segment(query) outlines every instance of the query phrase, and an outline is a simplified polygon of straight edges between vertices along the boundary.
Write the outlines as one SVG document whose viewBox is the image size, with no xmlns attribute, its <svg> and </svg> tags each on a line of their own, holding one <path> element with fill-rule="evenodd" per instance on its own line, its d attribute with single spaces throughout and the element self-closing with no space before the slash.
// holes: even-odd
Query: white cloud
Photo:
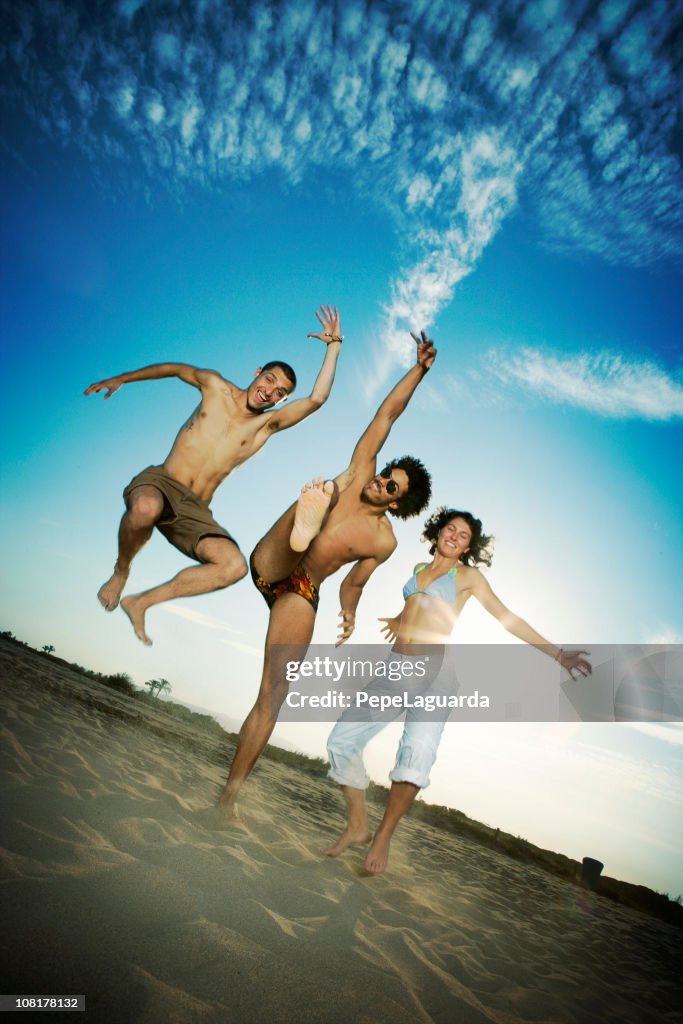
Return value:
<svg viewBox="0 0 683 1024">
<path fill-rule="evenodd" d="M 312 132 L 310 120 L 307 115 L 303 115 L 296 126 L 294 134 L 298 142 L 305 142 L 310 139 Z"/>
<path fill-rule="evenodd" d="M 224 645 L 255 658 L 263 658 L 263 648 L 248 644 L 243 641 L 240 641 L 232 639 L 220 638 L 219 642 Z"/>
<path fill-rule="evenodd" d="M 114 101 L 114 105 L 117 112 L 121 117 L 126 117 L 131 111 L 135 102 L 135 89 L 132 85 L 127 85 L 117 91 Z"/>
<path fill-rule="evenodd" d="M 509 69 L 508 73 L 506 95 L 509 91 L 518 89 L 522 90 L 526 89 L 530 86 L 537 74 L 537 69 L 535 65 L 531 64 L 520 64 Z"/>
<path fill-rule="evenodd" d="M 546 354 L 537 349 L 526 348 L 514 353 L 493 351 L 488 354 L 488 367 L 502 383 L 519 385 L 552 402 L 569 404 L 606 417 L 618 418 L 641 417 L 645 419 L 665 421 L 683 416 L 683 386 L 680 381 L 652 362 L 630 360 L 609 353 L 595 354 L 582 353 L 571 357 L 559 357 Z"/>
<path fill-rule="evenodd" d="M 354 40 L 361 32 L 363 27 L 364 13 L 363 4 L 349 3 L 342 6 L 341 25 L 342 34 Z"/>
<path fill-rule="evenodd" d="M 593 148 L 594 155 L 600 160 L 605 160 L 618 146 L 623 145 L 624 140 L 628 135 L 628 127 L 623 119 L 615 119 L 610 125 L 604 128 L 602 132 L 597 138 Z"/>
<path fill-rule="evenodd" d="M 488 17 L 483 13 L 479 13 L 473 18 L 469 32 L 463 48 L 463 57 L 464 63 L 468 66 L 475 64 L 480 58 L 487 45 L 491 42 L 492 36 L 492 28 Z"/>
<path fill-rule="evenodd" d="M 201 116 L 201 108 L 195 103 L 191 103 L 182 115 L 181 124 L 181 134 L 186 145 L 191 145 L 195 137 L 199 120 Z"/>
<path fill-rule="evenodd" d="M 417 174 L 410 183 L 407 191 L 406 202 L 409 208 L 421 203 L 428 203 L 430 206 L 433 199 L 431 196 L 432 190 L 432 183 L 429 177 L 424 174 Z"/>
<path fill-rule="evenodd" d="M 145 111 L 148 118 L 153 124 L 158 125 L 163 121 L 166 116 L 166 110 L 164 105 L 158 97 L 154 96 L 147 100 L 145 107 Z"/>
<path fill-rule="evenodd" d="M 240 630 L 230 626 L 223 620 L 199 611 L 195 608 L 189 607 L 177 601 L 173 603 L 167 603 L 160 606 L 162 611 L 167 613 L 184 619 L 192 623 L 214 631 L 223 632 L 240 636 Z"/>
<path fill-rule="evenodd" d="M 375 372 L 366 378 L 369 395 L 381 387 L 389 372 L 385 355 L 387 351 L 406 365 L 414 358 L 414 345 L 408 333 L 430 328 L 438 314 L 450 301 L 457 283 L 471 271 L 516 200 L 516 180 L 521 168 L 513 150 L 504 144 L 498 134 L 482 132 L 449 151 L 458 165 L 459 195 L 453 196 L 450 222 L 444 230 L 424 230 L 419 234 L 420 246 L 427 254 L 418 262 L 407 266 L 391 283 L 391 299 L 385 309 L 382 336 L 382 352 L 376 361 Z"/>
<path fill-rule="evenodd" d="M 286 94 L 286 79 L 283 67 L 276 67 L 271 75 L 265 77 L 263 81 L 263 89 L 267 96 L 272 102 L 274 110 L 278 110 L 284 101 Z"/>
<path fill-rule="evenodd" d="M 446 80 L 439 74 L 430 62 L 417 55 L 412 61 L 408 81 L 408 91 L 410 96 L 418 106 L 423 106 L 434 112 L 439 111 L 446 102 L 448 94 L 448 88 Z"/>
<path fill-rule="evenodd" d="M 615 86 L 609 86 L 602 89 L 596 97 L 580 115 L 582 129 L 589 135 L 595 133 L 602 129 L 606 121 L 614 114 L 622 100 L 623 96 L 620 90 Z"/>
</svg>

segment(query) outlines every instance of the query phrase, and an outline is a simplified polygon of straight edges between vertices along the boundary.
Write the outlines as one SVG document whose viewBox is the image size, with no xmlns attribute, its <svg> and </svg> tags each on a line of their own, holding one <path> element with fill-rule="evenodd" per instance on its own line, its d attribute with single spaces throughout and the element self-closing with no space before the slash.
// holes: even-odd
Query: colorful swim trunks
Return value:
<svg viewBox="0 0 683 1024">
<path fill-rule="evenodd" d="M 278 598 L 287 593 L 297 594 L 306 600 L 316 613 L 319 602 L 319 591 L 308 575 L 305 569 L 300 565 L 295 568 L 289 577 L 271 583 L 259 575 L 254 565 L 253 557 L 249 559 L 252 578 L 255 585 L 264 598 L 270 609 Z"/>
</svg>

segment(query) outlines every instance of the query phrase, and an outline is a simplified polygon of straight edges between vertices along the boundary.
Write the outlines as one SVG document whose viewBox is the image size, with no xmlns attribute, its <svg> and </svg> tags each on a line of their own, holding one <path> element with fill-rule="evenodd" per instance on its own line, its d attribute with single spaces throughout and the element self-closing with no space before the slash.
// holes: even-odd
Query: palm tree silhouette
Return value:
<svg viewBox="0 0 683 1024">
<path fill-rule="evenodd" d="M 148 680 L 144 685 L 149 688 L 151 696 L 159 696 L 161 692 L 169 693 L 173 690 L 171 684 L 167 679 L 162 678 L 158 679 Z"/>
</svg>

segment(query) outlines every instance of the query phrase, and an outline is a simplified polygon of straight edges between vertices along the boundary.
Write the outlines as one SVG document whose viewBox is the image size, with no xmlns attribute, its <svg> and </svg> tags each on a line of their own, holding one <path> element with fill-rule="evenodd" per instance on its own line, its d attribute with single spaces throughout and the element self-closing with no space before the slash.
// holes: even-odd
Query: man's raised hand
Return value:
<svg viewBox="0 0 683 1024">
<path fill-rule="evenodd" d="M 420 337 L 410 331 L 411 335 L 417 346 L 417 365 L 421 366 L 427 372 L 432 366 L 437 353 L 432 340 L 428 338 L 424 330 L 420 332 Z"/>
<path fill-rule="evenodd" d="M 341 322 L 339 313 L 337 307 L 326 306 L 321 304 L 320 311 L 316 311 L 315 314 L 322 327 L 322 331 L 318 333 L 309 332 L 306 336 L 316 338 L 327 344 L 334 341 L 341 342 L 343 338 L 341 331 Z"/>
<path fill-rule="evenodd" d="M 84 392 L 86 396 L 106 390 L 105 399 L 109 399 L 114 392 L 120 388 L 123 382 L 119 377 L 114 377 L 90 385 Z"/>
</svg>

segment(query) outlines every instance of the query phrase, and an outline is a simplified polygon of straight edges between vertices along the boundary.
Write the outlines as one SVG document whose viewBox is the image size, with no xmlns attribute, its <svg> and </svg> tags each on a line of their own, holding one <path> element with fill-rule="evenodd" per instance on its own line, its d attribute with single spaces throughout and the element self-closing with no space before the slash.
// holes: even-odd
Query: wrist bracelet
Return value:
<svg viewBox="0 0 683 1024">
<path fill-rule="evenodd" d="M 560 648 L 557 653 L 554 657 L 554 660 L 561 663 L 561 659 L 564 653 L 563 648 Z"/>
<path fill-rule="evenodd" d="M 342 343 L 344 339 L 344 336 L 334 335 L 328 332 L 324 332 L 322 337 L 330 338 L 332 341 Z"/>
</svg>

